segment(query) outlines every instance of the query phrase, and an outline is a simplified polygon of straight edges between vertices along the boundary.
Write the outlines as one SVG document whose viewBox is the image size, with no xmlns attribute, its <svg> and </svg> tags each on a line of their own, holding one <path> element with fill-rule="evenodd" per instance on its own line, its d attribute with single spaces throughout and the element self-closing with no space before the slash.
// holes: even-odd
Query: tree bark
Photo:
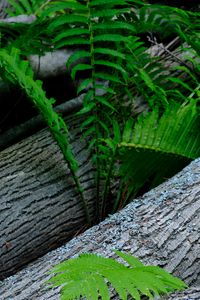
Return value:
<svg viewBox="0 0 200 300">
<path fill-rule="evenodd" d="M 73 239 L 64 246 L 50 252 L 25 268 L 14 276 L 6 279 L 1 285 L 0 294 L 0 298 L 6 300 L 31 300 L 59 300 L 59 289 L 48 289 L 44 283 L 49 277 L 47 273 L 51 267 L 62 261 L 70 258 L 83 252 L 89 252 L 98 253 L 108 257 L 113 256 L 113 248 L 129 252 L 140 258 L 144 263 L 162 266 L 168 271 L 181 278 L 190 286 L 190 289 L 164 299 L 175 299 L 179 300 L 200 299 L 200 224 L 199 220 L 200 214 L 200 159 L 197 159 L 182 171 L 171 179 L 139 198 L 135 200 L 120 212 L 113 215 L 98 225 L 93 227 L 77 237 Z"/>
<path fill-rule="evenodd" d="M 84 211 L 78 193 L 65 162 L 56 143 L 52 139 L 50 134 L 46 128 L 36 134 L 5 150 L 0 153 L 0 221 L 0 275 L 1 279 L 15 272 L 29 262 L 68 240 L 83 228 L 86 224 Z M 85 196 L 88 202 L 90 212 L 93 216 L 93 207 L 95 191 L 93 177 L 93 169 L 89 155 L 85 148 L 85 142 L 80 139 L 80 131 L 76 122 L 69 118 L 68 120 L 71 124 L 72 147 L 79 163 L 80 167 L 78 174 L 85 190 Z"/>
</svg>

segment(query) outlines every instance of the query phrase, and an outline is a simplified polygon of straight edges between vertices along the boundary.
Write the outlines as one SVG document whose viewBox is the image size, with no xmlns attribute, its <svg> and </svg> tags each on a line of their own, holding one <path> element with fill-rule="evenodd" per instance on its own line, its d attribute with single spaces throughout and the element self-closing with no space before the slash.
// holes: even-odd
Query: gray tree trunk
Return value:
<svg viewBox="0 0 200 300">
<path fill-rule="evenodd" d="M 77 237 L 73 239 L 65 245 L 47 254 L 25 268 L 14 276 L 6 279 L 0 286 L 0 299 L 7 300 L 59 300 L 59 289 L 48 289 L 44 283 L 48 278 L 47 273 L 51 267 L 66 259 L 70 258 L 83 252 L 90 252 L 99 253 L 108 257 L 113 256 L 113 248 L 129 252 L 140 258 L 144 263 L 162 266 L 168 271 L 181 278 L 191 287 L 187 290 L 164 299 L 190 300 L 195 299 L 200 299 L 200 224 L 199 220 L 200 216 L 200 158 L 192 163 L 181 172 L 166 182 L 146 194 L 142 197 L 135 200 L 120 212 L 111 216 L 103 222 L 98 225 L 93 227 Z"/>
<path fill-rule="evenodd" d="M 73 235 L 82 230 L 86 223 L 84 211 L 78 193 L 62 155 L 58 147 L 51 137 L 50 133 L 46 129 L 1 152 L 0 153 L 0 259 L 0 275 L 1 279 L 11 274 L 32 260 L 57 247 L 65 241 L 69 240 Z M 93 207 L 95 191 L 94 188 L 93 172 L 88 152 L 84 149 L 86 144 L 80 139 L 80 134 L 75 127 L 80 126 L 70 119 L 68 120 L 74 124 L 74 128 L 70 130 L 72 138 L 72 145 L 75 154 L 79 162 L 80 168 L 78 175 L 85 189 L 85 195 L 89 205 L 90 213 L 93 214 Z"/>
</svg>

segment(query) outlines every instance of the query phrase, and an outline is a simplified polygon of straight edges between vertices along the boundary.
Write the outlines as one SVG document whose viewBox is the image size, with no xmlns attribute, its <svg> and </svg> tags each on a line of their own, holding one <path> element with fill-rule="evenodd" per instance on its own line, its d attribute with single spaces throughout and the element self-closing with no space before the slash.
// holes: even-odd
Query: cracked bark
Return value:
<svg viewBox="0 0 200 300">
<path fill-rule="evenodd" d="M 101 254 L 108 257 L 113 256 L 113 248 L 129 252 L 140 258 L 144 263 L 162 266 L 168 271 L 181 278 L 191 287 L 187 290 L 162 299 L 175 299 L 179 300 L 200 299 L 200 224 L 199 220 L 200 212 L 200 159 L 197 159 L 182 171 L 171 179 L 139 198 L 135 200 L 120 212 L 111 216 L 100 224 L 91 228 L 84 233 L 73 239 L 64 246 L 50 252 L 34 262 L 15 275 L 2 282 L 0 292 L 0 298 L 6 300 L 12 299 L 17 300 L 37 299 L 38 300 L 55 300 L 59 299 L 59 289 L 47 289 L 43 282 L 48 278 L 47 271 L 56 264 L 75 255 L 85 252 L 92 252 Z"/>
<path fill-rule="evenodd" d="M 35 258 L 62 244 L 85 226 L 85 217 L 78 193 L 65 162 L 56 143 L 52 139 L 50 133 L 46 129 L 13 146 L 0 153 L 0 199 L 1 203 L 0 210 L 0 277 L 2 278 L 11 274 Z M 76 157 L 79 162 L 80 168 L 78 175 L 85 189 L 85 195 L 88 201 L 91 215 L 93 212 L 93 198 L 95 194 L 94 189 L 93 174 L 93 170 L 88 153 L 85 149 L 85 145 L 84 141 L 80 140 L 80 133 L 77 122 L 72 122 L 72 118 L 68 118 L 68 122 L 71 123 L 70 132 L 72 140 L 72 146 Z"/>
</svg>

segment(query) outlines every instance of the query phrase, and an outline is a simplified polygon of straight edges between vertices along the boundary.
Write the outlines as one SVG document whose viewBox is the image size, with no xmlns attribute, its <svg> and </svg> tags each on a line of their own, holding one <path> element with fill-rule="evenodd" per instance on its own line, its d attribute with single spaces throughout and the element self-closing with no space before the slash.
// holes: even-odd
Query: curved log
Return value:
<svg viewBox="0 0 200 300">
<path fill-rule="evenodd" d="M 1 134 L 0 132 L 0 151 L 1 151 L 25 138 L 26 138 L 32 135 L 40 130 L 46 126 L 46 125 L 41 115 L 38 115 L 19 125 L 11 128 Z M 81 109 L 83 104 L 83 100 L 84 94 L 82 94 L 82 95 L 74 99 L 69 100 L 66 102 L 59 105 L 54 108 L 55 111 L 62 114 L 62 116 L 70 115 L 70 114 L 75 112 Z"/>
<path fill-rule="evenodd" d="M 200 216 L 200 159 L 197 159 L 182 171 L 171 179 L 139 198 L 135 200 L 124 209 L 118 213 L 113 215 L 98 225 L 91 228 L 81 235 L 73 239 L 64 246 L 50 252 L 25 268 L 14 276 L 6 279 L 0 286 L 0 298 L 6 300 L 36 300 L 59 300 L 59 289 L 48 289 L 44 283 L 48 278 L 47 273 L 51 267 L 64 260 L 84 252 L 92 252 L 99 253 L 108 257 L 113 256 L 113 248 L 128 251 L 141 259 L 144 263 L 162 266 L 175 275 L 183 279 L 186 283 L 190 285 L 190 289 L 164 299 L 175 299 L 179 300 L 200 299 L 200 224 L 199 220 Z"/>
<path fill-rule="evenodd" d="M 0 153 L 0 259 L 0 279 L 12 274 L 29 262 L 68 240 L 78 232 L 85 226 L 85 216 L 79 196 L 66 164 L 58 147 L 51 137 L 50 132 L 46 129 L 1 152 Z M 78 133 L 77 124 L 71 119 L 68 120 L 71 124 L 72 147 L 79 162 L 80 168 L 78 175 L 86 191 L 85 195 L 88 202 L 91 215 L 93 215 L 93 204 L 94 191 L 93 172 L 88 153 L 85 149 L 85 144 L 80 138 L 80 133 Z"/>
</svg>

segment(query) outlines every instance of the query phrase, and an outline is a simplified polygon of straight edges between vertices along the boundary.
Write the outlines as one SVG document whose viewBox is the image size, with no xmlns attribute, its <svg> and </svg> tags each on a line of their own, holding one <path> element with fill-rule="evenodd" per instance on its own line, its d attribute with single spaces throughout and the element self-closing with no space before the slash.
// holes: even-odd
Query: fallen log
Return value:
<svg viewBox="0 0 200 300">
<path fill-rule="evenodd" d="M 64 246 L 50 252 L 25 268 L 13 276 L 4 280 L 0 286 L 0 298 L 6 300 L 34 300 L 59 300 L 59 288 L 49 289 L 44 283 L 48 278 L 47 272 L 55 265 L 62 261 L 84 252 L 89 252 L 98 253 L 108 257 L 114 256 L 112 250 L 113 248 L 129 252 L 140 258 L 146 264 L 158 265 L 163 267 L 170 272 L 184 280 L 191 287 L 187 290 L 164 299 L 175 299 L 179 300 L 200 299 L 200 224 L 199 220 L 200 216 L 200 159 L 197 159 L 178 174 L 166 182 L 131 203 L 121 211 L 111 216 L 101 223 L 93 227 L 77 237 L 73 239 Z"/>
<path fill-rule="evenodd" d="M 62 155 L 57 145 L 53 140 L 47 128 L 5 150 L 0 153 L 0 264 L 0 279 L 12 274 L 29 262 L 68 240 L 83 228 L 86 224 L 84 211 L 78 193 Z M 93 170 L 84 141 L 80 139 L 80 132 L 79 125 L 69 117 L 70 133 L 72 141 L 72 147 L 80 166 L 78 174 L 85 190 L 85 196 L 88 202 L 90 213 L 94 215 L 93 207 L 95 194 L 94 189 Z"/>
<path fill-rule="evenodd" d="M 1 151 L 19 141 L 32 135 L 43 128 L 46 127 L 45 121 L 43 120 L 41 115 L 38 115 L 23 123 L 19 125 L 9 129 L 5 132 L 1 134 L 0 135 L 0 151 Z M 84 94 L 82 94 L 82 95 L 74 99 L 72 99 L 55 107 L 54 110 L 63 116 L 69 115 L 81 109 L 83 104 L 83 100 Z"/>
</svg>

